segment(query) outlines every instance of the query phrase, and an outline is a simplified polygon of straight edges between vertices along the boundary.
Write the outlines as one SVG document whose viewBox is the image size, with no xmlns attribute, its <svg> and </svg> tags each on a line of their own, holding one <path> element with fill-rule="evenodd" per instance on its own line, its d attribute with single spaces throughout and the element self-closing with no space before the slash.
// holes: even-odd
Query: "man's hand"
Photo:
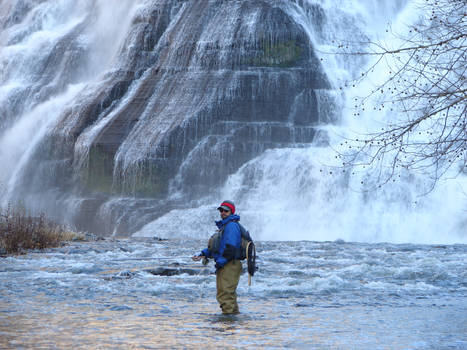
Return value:
<svg viewBox="0 0 467 350">
<path fill-rule="evenodd" d="M 192 260 L 195 261 L 199 261 L 204 257 L 200 256 L 196 256 L 196 255 L 192 257 Z"/>
</svg>

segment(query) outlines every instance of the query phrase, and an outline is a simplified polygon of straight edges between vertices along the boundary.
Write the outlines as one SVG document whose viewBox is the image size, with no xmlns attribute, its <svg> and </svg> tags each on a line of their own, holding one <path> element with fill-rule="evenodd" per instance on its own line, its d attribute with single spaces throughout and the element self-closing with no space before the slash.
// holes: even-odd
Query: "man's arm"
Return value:
<svg viewBox="0 0 467 350">
<path fill-rule="evenodd" d="M 204 248 L 199 255 L 196 255 L 192 257 L 193 262 L 194 261 L 198 261 L 202 259 L 204 257 L 208 258 L 212 258 L 212 254 L 208 248 Z"/>
<path fill-rule="evenodd" d="M 212 252 L 207 248 L 206 248 L 202 250 L 200 256 L 203 256 L 207 258 L 212 258 Z"/>
</svg>

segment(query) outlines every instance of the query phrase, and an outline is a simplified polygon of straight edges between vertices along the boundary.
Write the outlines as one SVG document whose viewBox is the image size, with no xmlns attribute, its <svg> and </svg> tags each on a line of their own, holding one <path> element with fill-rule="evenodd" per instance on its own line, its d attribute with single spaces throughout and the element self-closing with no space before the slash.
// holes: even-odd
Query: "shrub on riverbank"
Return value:
<svg viewBox="0 0 467 350">
<path fill-rule="evenodd" d="M 77 234 L 51 221 L 43 213 L 38 216 L 33 216 L 27 213 L 25 209 L 14 209 L 10 206 L 3 210 L 0 207 L 0 254 L 18 254 L 30 249 L 42 249 L 59 246 L 61 242 L 71 240 L 77 237 Z"/>
</svg>

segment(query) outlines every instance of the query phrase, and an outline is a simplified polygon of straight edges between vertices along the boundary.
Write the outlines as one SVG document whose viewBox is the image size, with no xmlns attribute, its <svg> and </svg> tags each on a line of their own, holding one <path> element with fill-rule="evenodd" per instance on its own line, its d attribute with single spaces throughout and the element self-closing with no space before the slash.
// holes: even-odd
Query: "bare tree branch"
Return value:
<svg viewBox="0 0 467 350">
<path fill-rule="evenodd" d="M 377 112 L 387 111 L 391 117 L 390 121 L 379 131 L 350 140 L 354 144 L 353 152 L 343 152 L 339 153 L 344 165 L 370 166 L 377 170 L 380 184 L 392 180 L 398 173 L 399 169 L 423 171 L 435 182 L 450 169 L 454 167 L 458 173 L 467 173 L 467 86 L 466 82 L 467 58 L 467 0 L 426 0 L 422 10 L 424 15 L 417 24 L 410 27 L 405 37 L 392 34 L 401 39 L 401 47 L 391 48 L 380 42 L 367 42 L 368 51 L 348 51 L 352 44 L 340 45 L 341 54 L 371 56 L 376 57 L 375 62 L 355 80 L 348 83 L 347 86 L 357 85 L 368 79 L 371 72 L 382 66 L 387 68 L 388 78 L 374 88 L 369 95 L 355 98 L 355 116 L 359 116 L 373 103 L 373 109 Z"/>
</svg>

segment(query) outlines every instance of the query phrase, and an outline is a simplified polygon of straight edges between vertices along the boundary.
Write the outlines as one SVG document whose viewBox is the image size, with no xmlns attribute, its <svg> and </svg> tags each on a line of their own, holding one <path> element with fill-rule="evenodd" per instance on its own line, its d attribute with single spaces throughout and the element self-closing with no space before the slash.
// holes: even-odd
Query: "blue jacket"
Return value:
<svg viewBox="0 0 467 350">
<path fill-rule="evenodd" d="M 215 265 L 217 269 L 221 268 L 229 261 L 235 259 L 237 253 L 241 248 L 241 232 L 239 226 L 236 222 L 240 220 L 240 217 L 237 215 L 230 215 L 230 216 L 220 221 L 215 221 L 216 225 L 220 230 L 223 229 L 223 232 L 218 252 L 212 252 L 207 248 L 200 253 L 208 258 L 214 258 L 216 265 Z"/>
</svg>

